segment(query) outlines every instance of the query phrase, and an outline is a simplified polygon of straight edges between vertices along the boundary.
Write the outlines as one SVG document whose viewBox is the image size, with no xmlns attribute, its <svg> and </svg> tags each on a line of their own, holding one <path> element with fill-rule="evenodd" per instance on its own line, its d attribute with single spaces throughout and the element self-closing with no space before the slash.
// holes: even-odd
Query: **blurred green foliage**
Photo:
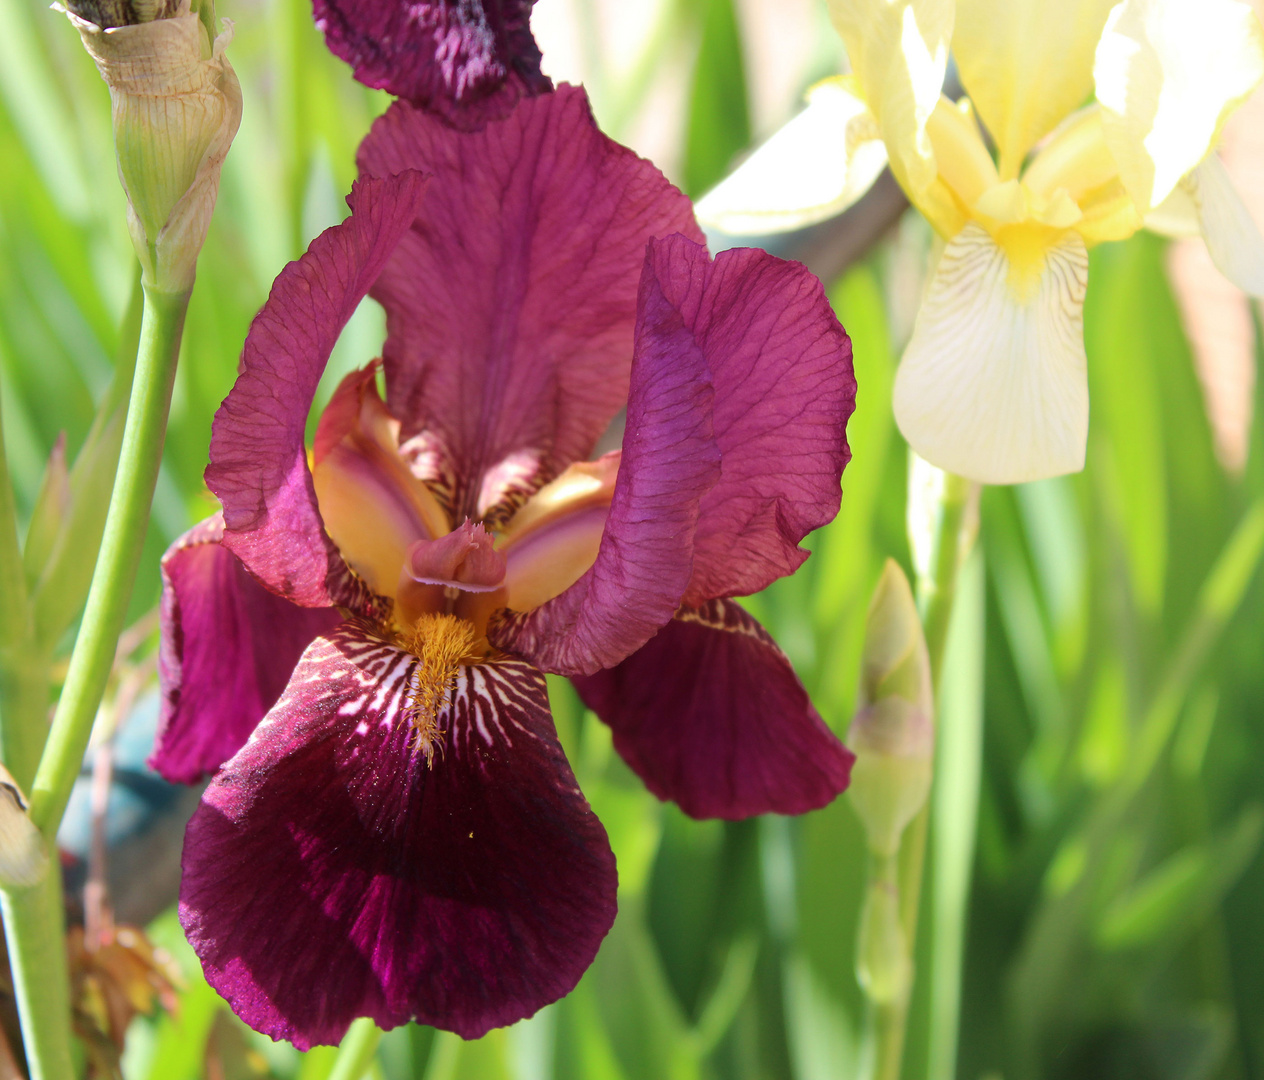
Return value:
<svg viewBox="0 0 1264 1080">
<path fill-rule="evenodd" d="M 1264 1077 L 1264 724 L 1264 587 L 1255 571 L 1264 545 L 1264 444 L 1257 424 L 1246 474 L 1231 478 L 1220 468 L 1156 239 L 1144 236 L 1094 252 L 1085 326 L 1094 404 L 1088 466 L 1082 475 L 983 493 L 979 547 L 964 571 L 940 699 L 938 766 L 906 1080 L 1132 1077 L 1170 1080 Z M 551 687 L 558 727 L 584 790 L 609 832 L 620 868 L 620 915 L 594 966 L 571 996 L 527 1022 L 474 1043 L 411 1026 L 385 1035 L 371 1076 L 436 1080 L 820 1080 L 858 1075 L 864 1005 L 853 974 L 855 926 L 864 884 L 864 838 L 846 799 L 802 819 L 696 823 L 650 797 L 613 752 L 609 735 L 560 680 Z M 92 470 L 108 415 L 134 271 L 113 164 L 106 90 L 65 21 L 32 0 L 0 0 L 0 379 L 6 447 L 28 544 L 48 546 L 36 507 L 48 460 L 62 431 L 71 472 L 105 501 L 109 481 Z M 156 604 L 160 550 L 213 506 L 201 481 L 213 412 L 233 381 L 240 344 L 277 271 L 343 211 L 358 141 L 387 99 L 358 86 L 324 48 L 304 0 L 238 0 L 232 55 L 247 105 L 198 272 L 135 616 Z M 814 559 L 749 604 L 791 655 L 826 720 L 842 734 L 852 713 L 866 601 L 886 556 L 911 567 L 904 527 L 907 455 L 889 412 L 903 287 L 890 243 L 829 288 L 853 341 L 860 392 L 839 520 L 811 538 Z M 135 1022 L 124 1061 L 127 1080 L 266 1077 L 324 1080 L 336 1052 L 300 1053 L 247 1032 L 208 989 L 170 911 L 151 927 L 186 973 L 179 1014 Z M 751 138 L 738 9 L 731 0 L 670 6 L 658 39 L 678 33 L 695 41 L 681 180 L 695 194 L 723 174 Z M 324 386 L 377 353 L 384 320 L 367 302 L 343 336 Z M 48 625 L 62 639 L 75 615 L 67 611 Z M 640 65 L 629 84 L 644 90 L 654 66 Z M 605 99 L 616 130 L 628 101 Z M 914 228 L 899 243 L 925 254 Z"/>
</svg>

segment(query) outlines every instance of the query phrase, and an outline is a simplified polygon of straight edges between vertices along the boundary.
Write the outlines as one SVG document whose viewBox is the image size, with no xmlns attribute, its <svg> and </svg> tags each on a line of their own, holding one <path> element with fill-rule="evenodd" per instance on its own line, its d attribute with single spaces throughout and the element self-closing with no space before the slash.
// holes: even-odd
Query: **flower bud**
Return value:
<svg viewBox="0 0 1264 1080">
<path fill-rule="evenodd" d="M 242 102 L 238 81 L 223 52 L 231 37 L 231 23 L 211 42 L 206 21 L 190 11 L 190 0 L 93 0 L 87 6 L 80 0 L 74 6 L 97 14 L 105 22 L 125 22 L 106 27 L 67 11 L 109 88 L 119 173 L 129 203 L 128 224 L 147 286 L 176 295 L 192 288 L 197 255 L 204 241 L 217 194 L 221 166 L 240 122 Z"/>
<path fill-rule="evenodd" d="M 934 740 L 932 691 L 928 653 L 911 591 L 903 572 L 893 560 L 888 560 L 869 607 L 859 695 L 860 709 L 851 726 L 848 743 L 856 757 L 848 793 L 864 825 L 871 851 L 886 858 L 897 853 L 904 829 L 925 803 L 931 784 Z"/>
<path fill-rule="evenodd" d="M 16 782 L 6 769 L 0 764 L 0 887 L 29 887 L 38 883 L 47 869 L 48 859 L 40 834 L 27 813 L 28 802 Z"/>
</svg>

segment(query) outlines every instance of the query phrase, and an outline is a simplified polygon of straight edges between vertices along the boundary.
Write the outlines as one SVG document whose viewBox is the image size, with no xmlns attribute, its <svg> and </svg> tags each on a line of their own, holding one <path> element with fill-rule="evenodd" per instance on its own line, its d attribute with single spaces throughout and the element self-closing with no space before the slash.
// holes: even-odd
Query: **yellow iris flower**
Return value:
<svg viewBox="0 0 1264 1080">
<path fill-rule="evenodd" d="M 894 392 L 895 418 L 911 446 L 929 462 L 980 482 L 1013 483 L 1080 470 L 1084 464 L 1089 410 L 1082 319 L 1090 247 L 1148 227 L 1170 234 L 1202 233 L 1218 268 L 1247 292 L 1264 297 L 1264 242 L 1213 151 L 1226 118 L 1264 79 L 1264 30 L 1248 4 L 1229 0 L 831 0 L 831 15 L 847 47 L 853 74 L 827 81 L 810 91 L 808 108 L 698 204 L 702 221 L 731 233 L 767 233 L 822 220 L 857 199 L 886 165 L 945 242 L 898 372 Z M 967 96 L 955 104 L 941 94 L 950 48 Z"/>
</svg>

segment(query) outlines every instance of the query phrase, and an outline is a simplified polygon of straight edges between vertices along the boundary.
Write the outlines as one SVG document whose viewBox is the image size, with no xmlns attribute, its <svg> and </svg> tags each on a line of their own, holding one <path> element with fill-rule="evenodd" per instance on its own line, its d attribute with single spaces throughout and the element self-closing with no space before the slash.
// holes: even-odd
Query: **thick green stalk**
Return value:
<svg viewBox="0 0 1264 1080">
<path fill-rule="evenodd" d="M 362 1080 L 374 1058 L 382 1033 L 371 1018 L 361 1017 L 351 1024 L 339 1048 L 338 1056 L 327 1080 Z"/>
<path fill-rule="evenodd" d="M 51 850 L 108 681 L 140 557 L 159 467 L 188 294 L 168 295 L 146 288 L 140 345 L 117 474 L 95 571 L 64 688 L 31 791 L 31 816 Z M 14 984 L 31 1080 L 65 1080 L 72 1075 L 70 1059 L 70 1009 L 60 889 L 54 868 L 40 887 L 3 892 L 6 940 L 14 966 Z"/>
<path fill-rule="evenodd" d="M 146 286 L 140 345 L 116 481 L 80 632 L 73 651 L 66 681 L 31 793 L 31 818 L 51 843 L 56 834 L 89 740 L 94 719 L 107 685 L 141 553 L 160 464 L 176 364 L 189 294 L 161 294 Z"/>
<path fill-rule="evenodd" d="M 975 484 L 949 473 L 944 477 L 935 519 L 932 549 L 926 565 L 918 568 L 917 595 L 936 693 L 940 685 L 942 664 L 956 591 L 958 572 L 974 536 L 966 524 Z M 918 916 L 925 860 L 930 809 L 929 801 L 906 829 L 899 852 L 899 893 L 901 922 L 909 949 L 916 949 Z M 897 1080 L 901 1074 L 908 1015 L 908 999 L 872 1009 L 873 1080 Z"/>
<path fill-rule="evenodd" d="M 42 881 L 34 887 L 0 891 L 0 899 L 15 997 L 18 1001 L 30 1080 L 68 1080 L 75 1075 L 71 1061 L 70 998 L 66 949 L 61 914 L 63 905 L 57 859 L 52 859 Z"/>
<path fill-rule="evenodd" d="M 64 940 L 60 924 L 61 897 L 55 859 L 38 886 L 0 891 L 0 909 L 3 915 L 14 994 L 23 1005 L 23 1023 L 32 1080 L 63 1080 L 72 1076 L 69 1036 L 69 992 Z M 47 665 L 35 664 L 31 648 L 31 620 L 24 568 L 19 549 L 15 508 L 4 449 L 3 425 L 0 419 L 0 756 L 21 787 L 29 790 L 42 745 L 47 704 Z"/>
</svg>

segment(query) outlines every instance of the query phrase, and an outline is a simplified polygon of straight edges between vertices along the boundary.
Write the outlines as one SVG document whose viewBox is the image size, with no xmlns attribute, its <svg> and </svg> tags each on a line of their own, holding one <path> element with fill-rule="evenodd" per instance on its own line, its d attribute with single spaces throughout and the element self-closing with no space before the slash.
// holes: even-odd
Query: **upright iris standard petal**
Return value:
<svg viewBox="0 0 1264 1080">
<path fill-rule="evenodd" d="M 1082 326 L 1088 262 L 1083 240 L 1069 232 L 1016 284 L 1012 261 L 979 225 L 971 224 L 945 248 L 896 376 L 893 405 L 897 423 L 914 451 L 939 467 L 984 483 L 1013 484 L 1083 469 L 1088 424 L 1088 390 Z"/>
<path fill-rule="evenodd" d="M 384 349 L 389 408 L 402 422 L 405 439 L 428 426 L 444 437 L 461 484 L 455 518 L 476 517 L 482 476 L 512 454 L 539 450 L 545 477 L 590 454 L 595 441 L 627 398 L 638 274 L 648 238 L 678 232 L 702 240 L 687 200 L 654 167 L 597 131 L 582 90 L 567 87 L 520 105 L 509 118 L 474 134 L 460 135 L 415 109 L 399 103 L 377 122 L 359 151 L 361 175 L 382 176 L 418 168 L 435 176 L 423 213 L 399 244 L 372 293 L 387 310 L 388 339 Z"/>
<path fill-rule="evenodd" d="M 692 606 L 717 597 L 755 593 L 800 566 L 808 554 L 797 546 L 808 533 L 832 520 L 839 510 L 841 474 L 850 457 L 845 428 L 855 404 L 856 384 L 852 367 L 850 341 L 833 314 L 819 281 L 804 267 L 750 248 L 724 251 L 712 262 L 705 249 L 681 237 L 672 237 L 650 243 L 639 304 L 637 352 L 690 357 L 712 388 L 712 428 L 721 459 L 721 476 L 703 497 L 693 553 L 693 574 L 683 602 Z"/>
<path fill-rule="evenodd" d="M 925 127 L 937 104 L 945 76 L 954 17 L 954 0 L 829 0 L 830 13 L 847 49 L 848 57 L 862 89 L 862 96 L 880 125 L 894 175 L 914 199 L 935 180 L 935 158 Z"/>
<path fill-rule="evenodd" d="M 570 589 L 528 614 L 511 616 L 492 626 L 492 641 L 560 674 L 589 674 L 623 660 L 669 620 L 679 604 L 756 591 L 798 567 L 807 555 L 796 545 L 811 530 L 837 514 L 840 476 L 849 455 L 844 430 L 856 397 L 849 342 L 827 304 L 819 283 L 802 267 L 754 250 L 727 250 L 712 263 L 704 248 L 682 236 L 650 243 L 641 280 L 635 353 L 623 455 L 595 564 Z"/>
<path fill-rule="evenodd" d="M 524 656 L 545 670 L 567 675 L 589 674 L 618 663 L 645 643 L 672 618 L 691 580 L 693 544 L 702 498 L 720 478 L 720 454 L 712 425 L 713 393 L 704 356 L 697 350 L 678 352 L 670 348 L 638 348 L 634 359 L 625 435 L 619 470 L 595 563 L 568 589 L 529 613 L 514 613 L 491 622 L 488 637 L 501 649 Z"/>
<path fill-rule="evenodd" d="M 241 375 L 215 416 L 206 481 L 223 505 L 224 543 L 268 588 L 304 607 L 356 606 L 364 600 L 341 555 L 323 528 L 304 445 L 306 420 L 320 376 L 341 331 L 417 213 L 427 180 L 415 171 L 384 179 L 359 181 L 350 195 L 351 217 L 317 237 L 302 258 L 286 267 L 274 284 L 269 299 L 252 324 L 241 358 Z"/>
<path fill-rule="evenodd" d="M 162 638 L 159 658 L 163 695 L 160 724 L 150 765 L 172 782 L 192 783 L 215 770 L 245 743 L 251 732 L 280 696 L 300 656 L 315 637 L 336 627 L 342 617 L 335 610 L 300 608 L 264 589 L 222 544 L 223 518 L 216 514 L 177 540 L 163 558 Z"/>
<path fill-rule="evenodd" d="M 367 86 L 383 89 L 439 114 L 456 127 L 469 130 L 507 114 L 522 97 L 551 90 L 551 82 L 540 70 L 541 53 L 530 31 L 529 20 L 534 0 L 313 0 L 316 23 L 331 50 L 352 66 L 356 77 Z"/>
<path fill-rule="evenodd" d="M 952 45 L 962 83 L 998 146 L 1002 179 L 1014 179 L 1031 147 L 1092 95 L 1094 52 L 1109 10 L 1117 0 L 976 0 L 957 0 Z"/>
<path fill-rule="evenodd" d="M 1160 204 L 1214 146 L 1227 116 L 1264 80 L 1264 31 L 1250 5 L 1232 0 L 1126 0 L 1113 9 L 1097 49 L 1094 73 L 1097 97 L 1103 107 L 1104 132 L 1126 188 L 1143 215 Z"/>
<path fill-rule="evenodd" d="M 735 602 L 720 600 L 684 610 L 649 643 L 617 667 L 574 680 L 583 700 L 613 729 L 615 747 L 656 796 L 675 801 L 692 817 L 737 819 L 768 812 L 795 814 L 822 807 L 847 787 L 853 756 L 821 721 L 786 657 L 763 628 Z"/>
<path fill-rule="evenodd" d="M 582 796 L 555 736 L 541 673 L 516 660 L 461 668 L 442 722 L 443 746 L 430 767 L 416 748 L 406 716 L 407 689 L 416 658 L 350 623 L 308 648 L 286 692 L 247 746 L 213 780 L 186 834 L 180 916 L 210 982 L 252 1027 L 301 1047 L 338 1042 L 353 1018 L 367 1015 L 384 1029 L 415 1019 L 471 1038 L 528 1016 L 570 991 L 592 959 L 615 914 L 616 875 L 606 834 Z"/>
</svg>

